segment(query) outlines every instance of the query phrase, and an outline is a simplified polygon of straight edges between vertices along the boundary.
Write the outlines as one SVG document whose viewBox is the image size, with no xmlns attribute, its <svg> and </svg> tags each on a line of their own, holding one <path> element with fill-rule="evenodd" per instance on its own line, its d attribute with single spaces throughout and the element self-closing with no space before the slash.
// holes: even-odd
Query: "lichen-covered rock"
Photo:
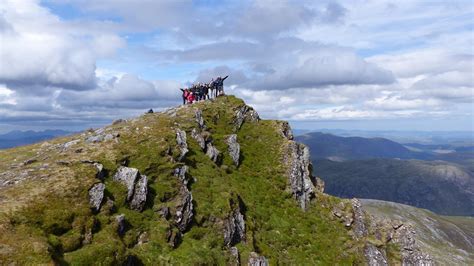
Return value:
<svg viewBox="0 0 474 266">
<path fill-rule="evenodd" d="M 248 264 L 250 266 L 268 266 L 269 264 L 268 259 L 263 256 L 261 256 L 254 252 L 251 252 L 249 257 Z"/>
<path fill-rule="evenodd" d="M 356 238 L 357 239 L 367 236 L 368 232 L 367 227 L 365 222 L 365 218 L 366 214 L 362 208 L 361 202 L 357 199 L 355 198 L 351 200 L 351 201 L 353 212 L 353 231 Z"/>
<path fill-rule="evenodd" d="M 194 128 L 191 133 L 192 138 L 195 139 L 201 149 L 201 150 L 205 151 L 206 149 L 206 143 L 202 135 Z"/>
<path fill-rule="evenodd" d="M 176 131 L 176 140 L 180 151 L 180 155 L 178 159 L 180 161 L 184 159 L 189 150 L 188 149 L 186 134 L 186 132 L 182 130 L 178 129 Z"/>
<path fill-rule="evenodd" d="M 289 141 L 288 148 L 287 163 L 289 163 L 289 171 L 288 176 L 291 189 L 293 196 L 298 202 L 301 208 L 305 211 L 311 200 L 315 196 L 313 183 L 311 179 L 311 167 L 309 149 L 304 145 L 293 141 Z"/>
<path fill-rule="evenodd" d="M 321 178 L 317 177 L 315 178 L 316 182 L 316 186 L 315 184 L 316 191 L 321 192 L 319 193 L 323 193 L 325 188 L 325 183 Z"/>
<path fill-rule="evenodd" d="M 100 209 L 104 196 L 105 185 L 102 183 L 95 183 L 89 190 L 89 202 L 90 206 L 93 211 L 98 212 Z"/>
<path fill-rule="evenodd" d="M 127 201 L 131 201 L 133 196 L 136 181 L 139 175 L 139 173 L 138 169 L 123 166 L 119 167 L 116 173 L 113 177 L 113 180 L 116 181 L 120 182 L 126 186 L 127 188 Z"/>
<path fill-rule="evenodd" d="M 246 105 L 244 105 L 240 107 L 235 111 L 235 115 L 233 123 L 234 127 L 234 131 L 235 131 L 239 130 L 244 122 L 245 121 L 252 122 L 256 122 L 260 120 L 258 113 L 252 108 Z"/>
<path fill-rule="evenodd" d="M 98 135 L 93 135 L 86 138 L 85 141 L 87 143 L 98 143 L 104 141 L 104 135 L 100 134 Z"/>
<path fill-rule="evenodd" d="M 230 204 L 232 211 L 228 218 L 224 222 L 224 244 L 229 247 L 234 245 L 242 241 L 245 241 L 245 223 L 243 214 L 241 212 L 241 207 L 242 203 L 239 197 L 237 202 L 231 199 Z"/>
<path fill-rule="evenodd" d="M 175 216 L 176 216 L 175 223 L 179 230 L 182 232 L 186 231 L 186 230 L 189 226 L 192 220 L 194 214 L 193 211 L 193 198 L 191 193 L 187 188 L 187 187 L 183 185 L 180 190 L 179 196 L 180 200 L 178 204 Z"/>
<path fill-rule="evenodd" d="M 66 150 L 75 145 L 79 143 L 80 141 L 80 139 L 74 139 L 76 140 L 72 140 L 67 142 L 62 145 L 62 147 L 65 151 Z"/>
<path fill-rule="evenodd" d="M 239 166 L 240 154 L 240 145 L 237 141 L 237 135 L 235 134 L 231 134 L 226 140 L 226 142 L 228 146 L 228 151 L 233 161 L 236 166 Z"/>
<path fill-rule="evenodd" d="M 291 128 L 288 122 L 286 121 L 284 121 L 280 123 L 280 132 L 282 135 L 284 137 L 289 140 L 293 140 L 294 138 L 294 136 Z"/>
<path fill-rule="evenodd" d="M 109 141 L 114 139 L 114 135 L 109 133 L 104 136 L 104 141 Z"/>
<path fill-rule="evenodd" d="M 115 220 L 117 227 L 117 232 L 119 236 L 123 236 L 126 230 L 126 225 L 125 216 L 124 214 L 120 214 L 115 216 Z"/>
<path fill-rule="evenodd" d="M 402 261 L 402 265 L 406 265 L 429 266 L 434 265 L 434 262 L 430 255 L 423 253 L 420 249 L 418 245 L 415 240 L 415 235 L 416 233 L 412 226 L 403 224 L 396 229 L 394 228 L 395 232 L 393 236 L 393 242 L 398 244 L 400 247 Z"/>
<path fill-rule="evenodd" d="M 133 197 L 129 204 L 130 208 L 134 210 L 141 211 L 144 209 L 147 197 L 148 191 L 148 184 L 147 177 L 144 175 L 140 175 L 140 176 L 135 184 Z"/>
<path fill-rule="evenodd" d="M 195 112 L 195 116 L 196 122 L 197 122 L 200 129 L 202 130 L 206 128 L 202 114 L 202 111 L 199 109 L 198 108 Z"/>
<path fill-rule="evenodd" d="M 113 180 L 120 182 L 127 187 L 127 197 L 126 199 L 131 209 L 139 211 L 142 211 L 145 205 L 148 191 L 147 184 L 147 177 L 144 175 L 140 175 L 138 169 L 121 166 L 113 177 Z"/>
<path fill-rule="evenodd" d="M 231 265 L 238 265 L 236 266 L 240 265 L 240 255 L 239 251 L 237 247 L 231 247 L 230 249 L 230 253 L 232 257 L 231 261 Z"/>
<path fill-rule="evenodd" d="M 387 259 L 385 254 L 375 247 L 374 245 L 370 244 L 366 244 L 365 248 L 364 249 L 364 255 L 369 266 L 383 266 L 388 265 Z"/>
<path fill-rule="evenodd" d="M 216 163 L 218 162 L 219 158 L 220 151 L 211 144 L 213 143 L 207 143 L 206 148 L 206 154 L 210 159 Z"/>
<path fill-rule="evenodd" d="M 185 165 L 180 167 L 179 167 L 174 170 L 174 176 L 178 178 L 183 185 L 187 186 L 188 182 L 187 174 L 188 168 L 189 167 Z"/>
</svg>

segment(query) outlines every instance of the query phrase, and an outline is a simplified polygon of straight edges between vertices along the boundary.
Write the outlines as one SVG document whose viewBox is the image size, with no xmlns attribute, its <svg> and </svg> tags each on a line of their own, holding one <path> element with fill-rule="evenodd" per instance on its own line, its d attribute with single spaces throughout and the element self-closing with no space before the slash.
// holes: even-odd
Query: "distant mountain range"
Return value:
<svg viewBox="0 0 474 266">
<path fill-rule="evenodd" d="M 14 130 L 0 136 L 0 149 L 3 149 L 30 144 L 45 140 L 54 138 L 60 136 L 71 134 L 72 132 L 61 130 L 55 130 L 33 131 L 24 131 Z"/>
<path fill-rule="evenodd" d="M 357 159 L 380 158 L 420 159 L 428 159 L 433 157 L 432 155 L 423 151 L 413 151 L 401 144 L 384 138 L 373 138 L 351 137 L 340 137 L 335 135 L 318 132 L 314 132 L 295 137 L 297 140 L 302 142 L 309 146 L 310 150 L 314 150 L 315 152 L 311 154 L 313 159 L 330 159 L 336 161 L 341 161 Z"/>
<path fill-rule="evenodd" d="M 404 144 L 409 143 L 414 143 L 426 145 L 439 145 L 448 144 L 458 146 L 474 146 L 474 132 L 470 131 L 407 131 L 385 130 L 355 130 L 333 129 L 320 129 L 316 131 L 343 137 L 352 137 L 375 138 L 382 138 L 389 139 L 396 142 Z M 297 136 L 314 132 L 317 130 L 295 129 L 294 132 Z"/>
<path fill-rule="evenodd" d="M 462 166 L 442 161 L 401 160 L 391 159 L 368 159 L 337 162 L 327 160 L 314 160 L 314 171 L 317 176 L 321 176 L 326 183 L 326 192 L 333 195 L 346 198 L 356 197 L 378 199 L 406 204 L 431 210 L 439 214 L 452 215 L 465 215 L 474 216 L 474 176 L 469 170 Z"/>
<path fill-rule="evenodd" d="M 474 216 L 474 154 L 470 146 L 464 147 L 413 144 L 405 145 L 386 139 L 382 138 L 341 137 L 329 134 L 316 132 L 298 136 L 297 140 L 302 142 L 309 146 L 314 166 L 314 174 L 321 177 L 326 183 L 326 192 L 336 196 L 348 198 L 355 197 L 377 199 L 401 203 L 428 209 L 440 214 L 451 215 L 467 215 Z"/>
</svg>

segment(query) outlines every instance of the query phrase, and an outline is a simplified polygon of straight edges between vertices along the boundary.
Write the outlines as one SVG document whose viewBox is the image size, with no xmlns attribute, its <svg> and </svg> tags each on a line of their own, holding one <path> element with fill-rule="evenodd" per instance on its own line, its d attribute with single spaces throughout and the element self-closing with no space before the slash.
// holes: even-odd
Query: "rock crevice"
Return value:
<svg viewBox="0 0 474 266">
<path fill-rule="evenodd" d="M 244 216 L 242 213 L 243 206 L 243 202 L 241 200 L 239 196 L 237 201 L 230 199 L 230 205 L 232 210 L 229 216 L 224 222 L 224 244 L 229 247 L 246 240 L 245 231 L 245 223 Z"/>
</svg>

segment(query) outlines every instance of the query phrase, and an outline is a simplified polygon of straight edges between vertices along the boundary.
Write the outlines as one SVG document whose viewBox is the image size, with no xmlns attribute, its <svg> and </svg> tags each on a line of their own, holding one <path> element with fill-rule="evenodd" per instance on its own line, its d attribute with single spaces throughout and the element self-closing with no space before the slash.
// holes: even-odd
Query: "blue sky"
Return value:
<svg viewBox="0 0 474 266">
<path fill-rule="evenodd" d="M 0 2 L 0 132 L 16 129 L 34 129 L 55 128 L 76 130 L 104 125 L 117 118 L 133 117 L 150 108 L 161 109 L 177 105 L 180 101 L 178 88 L 196 81 L 206 81 L 215 75 L 231 75 L 226 82 L 227 93 L 236 95 L 255 107 L 263 118 L 289 120 L 295 128 L 315 129 L 330 128 L 381 130 L 461 130 L 474 131 L 474 32 L 474 5 L 472 1 L 390 1 L 386 0 L 326 1 L 286 1 L 282 0 L 240 1 L 157 1 L 105 0 L 99 1 L 73 0 L 21 1 L 8 0 Z"/>
</svg>

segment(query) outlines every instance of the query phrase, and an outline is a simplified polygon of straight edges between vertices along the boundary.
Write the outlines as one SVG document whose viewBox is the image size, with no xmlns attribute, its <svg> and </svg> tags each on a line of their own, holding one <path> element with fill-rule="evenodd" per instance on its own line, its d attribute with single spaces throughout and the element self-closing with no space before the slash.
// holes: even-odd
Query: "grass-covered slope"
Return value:
<svg viewBox="0 0 474 266">
<path fill-rule="evenodd" d="M 394 219 L 415 225 L 417 229 L 416 240 L 427 252 L 429 252 L 440 265 L 474 265 L 474 217 L 448 216 L 441 216 L 424 209 L 420 209 L 406 205 L 383 201 L 375 200 L 362 200 L 363 206 L 368 212 L 376 217 Z"/>
<path fill-rule="evenodd" d="M 215 100 L 177 108 L 161 113 L 146 114 L 133 120 L 115 122 L 108 127 L 33 145 L 0 151 L 0 264 L 32 264 L 113 265 L 125 263 L 153 265 L 164 264 L 235 264 L 236 258 L 231 255 L 231 249 L 224 242 L 224 230 L 237 202 L 241 205 L 240 212 L 245 222 L 243 240 L 236 244 L 242 264 L 246 264 L 253 251 L 266 257 L 271 264 L 315 265 L 358 264 L 365 262 L 363 248 L 371 236 L 354 237 L 351 214 L 352 210 L 349 202 L 317 192 L 306 211 L 302 210 L 289 189 L 288 166 L 285 162 L 289 140 L 282 133 L 282 121 L 245 121 L 240 129 L 235 127 L 236 111 L 245 104 L 238 98 L 225 96 Z M 148 179 L 146 202 L 142 211 L 133 210 L 127 199 L 127 187 L 112 179 L 120 166 L 135 168 Z M 198 128 L 195 116 L 196 110 L 201 110 L 206 127 L 205 135 L 220 152 L 216 163 L 207 156 L 191 136 L 192 130 Z M 192 219 L 183 231 L 179 228 L 183 207 L 183 195 L 187 195 L 183 183 L 174 174 L 175 169 L 187 165 L 189 182 L 186 186 L 192 194 Z M 92 211 L 89 202 L 89 189 L 100 181 L 106 185 L 99 213 Z M 236 133 L 240 148 L 240 166 L 235 166 L 227 151 L 226 139 L 232 133 Z M 182 159 L 176 136 L 177 129 L 186 131 L 188 151 Z M 400 259 L 393 253 L 393 244 L 387 255 L 392 262 Z M 378 248 L 385 249 L 389 244 L 374 240 Z M 100 163 L 104 168 L 99 178 L 95 163 Z M 125 222 L 119 222 L 116 216 L 124 214 Z M 334 206 L 338 206 L 338 216 L 334 215 Z"/>
</svg>

